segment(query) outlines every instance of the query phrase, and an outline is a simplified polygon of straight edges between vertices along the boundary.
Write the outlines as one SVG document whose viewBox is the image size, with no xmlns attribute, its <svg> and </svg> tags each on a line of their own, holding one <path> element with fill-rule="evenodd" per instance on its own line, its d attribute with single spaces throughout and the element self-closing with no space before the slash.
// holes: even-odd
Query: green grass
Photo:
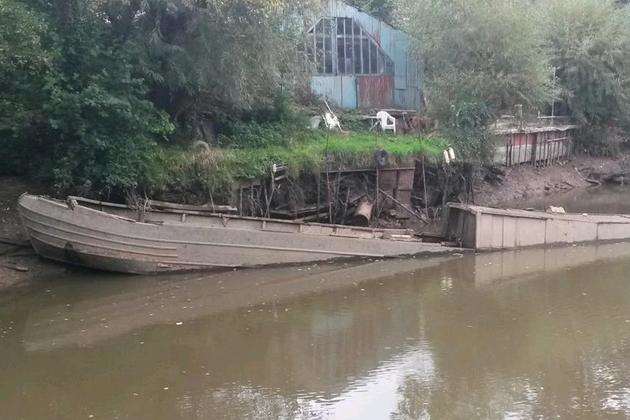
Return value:
<svg viewBox="0 0 630 420">
<path fill-rule="evenodd" d="M 374 153 L 378 150 L 385 150 L 390 154 L 390 166 L 398 166 L 410 158 L 422 156 L 435 157 L 439 156 L 446 146 L 446 142 L 441 139 L 402 135 L 396 136 L 370 133 L 336 134 L 327 134 L 323 132 L 312 132 L 308 137 L 301 135 L 299 141 L 291 141 L 285 145 L 270 145 L 252 148 L 215 148 L 210 153 L 189 151 L 178 149 L 163 149 L 157 158 L 161 167 L 165 168 L 165 172 L 154 184 L 160 186 L 161 190 L 174 190 L 186 191 L 201 190 L 215 197 L 226 198 L 235 184 L 239 181 L 268 177 L 272 164 L 284 164 L 288 166 L 291 176 L 295 178 L 304 173 L 316 173 L 324 169 L 327 154 L 331 163 L 331 169 L 349 169 L 370 168 L 374 166 Z"/>
</svg>

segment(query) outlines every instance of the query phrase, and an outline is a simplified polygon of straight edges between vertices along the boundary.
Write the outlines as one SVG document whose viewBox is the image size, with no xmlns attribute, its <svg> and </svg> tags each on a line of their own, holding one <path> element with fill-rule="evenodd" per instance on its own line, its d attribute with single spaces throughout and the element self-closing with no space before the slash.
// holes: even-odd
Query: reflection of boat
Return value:
<svg viewBox="0 0 630 420">
<path fill-rule="evenodd" d="M 172 325 L 238 310 L 260 306 L 299 306 L 294 303 L 300 299 L 319 294 L 326 294 L 345 289 L 356 289 L 358 284 L 364 284 L 393 277 L 398 278 L 407 274 L 424 270 L 438 270 L 445 269 L 444 261 L 453 261 L 452 257 L 429 259 L 406 259 L 399 261 L 380 261 L 364 264 L 347 264 L 336 263 L 305 267 L 283 267 L 215 273 L 210 275 L 195 273 L 173 276 L 148 277 L 131 282 L 119 281 L 106 275 L 95 285 L 91 283 L 71 284 L 70 290 L 82 296 L 81 300 L 73 303 L 70 310 L 66 305 L 66 300 L 59 306 L 42 307 L 31 313 L 26 327 L 24 344 L 29 351 L 45 350 L 75 346 L 88 347 L 104 340 L 119 336 L 150 326 L 163 324 Z M 335 328 L 342 326 L 337 319 Z M 64 291 L 56 290 L 62 296 Z"/>
<path fill-rule="evenodd" d="M 192 273 L 183 275 L 150 277 L 127 281 L 119 276 L 101 275 L 98 282 L 74 282 L 54 291 L 59 295 L 59 305 L 38 305 L 37 309 L 30 312 L 24 331 L 24 345 L 28 351 L 48 350 L 70 347 L 91 347 L 103 341 L 156 325 L 174 325 L 250 308 L 265 307 L 283 311 L 285 307 L 298 308 L 302 299 L 318 295 L 341 297 L 363 288 L 369 289 L 377 283 L 379 288 L 391 283 L 400 285 L 400 279 L 419 278 L 430 280 L 452 278 L 483 288 L 491 284 L 494 288 L 517 279 L 530 278 L 544 272 L 558 272 L 602 261 L 620 260 L 630 258 L 630 244 L 624 243 L 545 249 L 533 249 L 471 255 L 459 258 L 449 257 L 422 259 L 385 260 L 368 263 L 345 264 L 339 263 L 314 265 L 303 267 L 282 267 L 212 273 Z M 345 323 L 336 313 L 334 322 L 324 323 L 327 332 L 345 327 Z"/>
<path fill-rule="evenodd" d="M 596 215 L 562 214 L 533 211 L 500 209 L 460 204 L 450 204 L 445 225 L 445 236 L 449 239 L 455 240 L 465 247 L 480 250 L 500 250 L 536 246 L 555 245 L 605 241 L 630 240 L 630 216 L 620 215 Z"/>
<path fill-rule="evenodd" d="M 526 280 L 543 272 L 560 272 L 599 262 L 607 264 L 612 261 L 630 258 L 630 243 L 624 242 L 620 243 L 593 244 L 565 247 L 536 248 L 523 250 L 508 250 L 501 252 L 490 252 L 477 255 L 472 261 L 472 265 L 469 269 L 474 273 L 474 279 L 477 286 L 490 285 L 494 288 L 515 279 Z"/>
<path fill-rule="evenodd" d="M 378 258 L 450 252 L 448 248 L 433 244 L 422 243 L 404 230 L 388 230 L 239 217 L 215 214 L 190 208 L 140 211 L 125 206 L 70 197 L 66 202 L 24 194 L 19 200 L 19 210 L 23 223 L 35 249 L 40 255 L 53 260 L 109 271 L 139 274 L 221 268 L 247 267 L 310 262 L 353 257 Z"/>
</svg>

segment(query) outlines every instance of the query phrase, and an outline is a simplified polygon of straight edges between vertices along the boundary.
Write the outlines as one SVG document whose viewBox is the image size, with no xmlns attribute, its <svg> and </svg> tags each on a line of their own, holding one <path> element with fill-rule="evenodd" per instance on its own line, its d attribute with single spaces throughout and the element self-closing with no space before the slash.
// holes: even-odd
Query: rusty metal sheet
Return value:
<svg viewBox="0 0 630 420">
<path fill-rule="evenodd" d="M 381 75 L 377 76 L 357 76 L 358 100 L 359 108 L 385 108 L 392 107 L 393 105 L 394 77 L 387 75 Z"/>
</svg>

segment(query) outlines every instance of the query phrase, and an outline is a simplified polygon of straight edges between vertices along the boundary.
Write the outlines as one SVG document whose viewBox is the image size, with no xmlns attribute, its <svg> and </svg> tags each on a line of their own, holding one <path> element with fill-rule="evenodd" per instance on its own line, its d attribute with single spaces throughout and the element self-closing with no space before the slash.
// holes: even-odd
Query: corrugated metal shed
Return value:
<svg viewBox="0 0 630 420">
<path fill-rule="evenodd" d="M 360 26 L 362 33 L 378 45 L 377 57 L 384 55 L 385 64 L 377 64 L 377 71 L 359 72 L 353 71 L 362 65 L 358 63 L 349 65 L 354 70 L 349 72 L 340 61 L 336 61 L 337 54 L 347 54 L 343 46 L 336 47 L 337 42 L 346 42 L 343 33 L 347 36 L 355 31 L 354 26 L 349 32 L 344 22 L 343 30 L 339 23 L 340 35 L 337 39 L 337 29 L 333 29 L 332 41 L 330 43 L 321 36 L 321 45 L 319 41 L 321 33 L 312 28 L 314 50 L 319 54 L 318 58 L 324 62 L 312 77 L 311 86 L 314 93 L 325 97 L 342 107 L 347 109 L 368 108 L 392 108 L 420 110 L 422 91 L 419 65 L 410 52 L 411 43 L 408 35 L 384 22 L 347 4 L 340 0 L 326 0 L 321 16 L 317 17 L 316 21 L 339 22 L 338 18 L 348 18 Z M 319 52 L 321 48 L 329 48 L 330 57 Z M 352 44 L 348 50 L 359 49 L 359 44 Z M 323 25 L 321 31 L 328 31 L 330 27 Z M 363 44 L 361 48 L 369 48 L 369 44 Z M 352 60 L 356 59 L 353 51 Z M 391 62 L 393 69 L 388 68 Z"/>
</svg>

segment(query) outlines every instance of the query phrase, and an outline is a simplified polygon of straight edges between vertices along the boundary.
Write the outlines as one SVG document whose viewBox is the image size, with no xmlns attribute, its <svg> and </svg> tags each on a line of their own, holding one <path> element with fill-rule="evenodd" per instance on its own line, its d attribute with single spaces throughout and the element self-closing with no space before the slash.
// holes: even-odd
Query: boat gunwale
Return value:
<svg viewBox="0 0 630 420">
<path fill-rule="evenodd" d="M 249 245 L 233 243 L 193 241 L 144 237 L 136 235 L 128 235 L 94 228 L 53 217 L 26 207 L 22 206 L 22 210 L 42 218 L 69 226 L 97 233 L 105 234 L 116 237 L 148 242 L 168 244 L 219 247 L 247 249 L 256 249 L 295 253 L 311 253 L 325 255 L 333 255 L 343 257 L 378 258 L 386 258 L 385 254 L 377 253 L 354 252 L 296 248 L 276 247 L 264 245 Z M 74 234 L 94 239 L 99 241 L 123 244 L 119 241 L 100 237 L 96 238 L 81 232 L 69 231 L 33 219 L 30 214 L 21 214 L 27 222 L 41 225 L 50 229 L 63 231 L 70 235 Z M 355 240 L 383 241 L 401 243 L 410 243 L 407 241 L 398 241 L 387 239 L 349 237 Z M 152 245 L 141 245 L 136 243 L 127 245 L 142 248 L 148 248 L 163 249 Z M 40 234 L 50 236 L 49 233 L 39 231 L 31 226 L 26 225 L 26 229 L 30 229 Z M 312 234 L 312 236 L 320 237 L 347 238 L 342 236 Z M 306 233 L 293 232 L 275 232 L 281 234 L 310 235 Z M 94 245 L 96 247 L 121 252 L 131 252 L 133 251 L 117 250 L 112 248 Z M 205 229 L 230 229 L 218 227 L 204 227 Z M 108 215 L 107 213 L 87 208 L 89 210 Z M 167 226 L 186 226 L 185 224 L 179 225 L 164 225 Z M 164 248 L 165 252 L 174 248 Z M 64 239 L 71 241 L 79 243 L 73 239 Z M 84 246 L 93 246 L 89 242 Z M 64 211 L 69 211 L 64 205 Z M 146 253 L 133 252 L 142 255 Z M 417 244 L 424 244 L 418 240 Z M 151 227 L 156 225 L 147 224 Z"/>
<path fill-rule="evenodd" d="M 397 229 L 375 228 L 334 224 L 330 224 L 313 222 L 305 222 L 270 218 L 242 216 L 223 213 L 215 213 L 207 212 L 207 214 L 198 214 L 203 212 L 187 211 L 181 211 L 189 215 L 196 215 L 200 217 L 229 219 L 262 222 L 266 222 L 290 225 L 299 226 L 303 225 L 308 226 L 335 228 L 347 230 L 351 230 L 368 233 L 377 233 L 410 232 L 410 229 Z M 126 209 L 134 212 L 135 210 L 126 205 L 88 199 L 80 197 L 68 197 L 78 201 L 90 204 L 121 209 Z M 34 196 L 33 197 L 39 198 L 59 203 L 57 204 L 65 205 L 64 201 L 44 196 Z M 151 209 L 146 213 L 169 214 L 180 214 L 155 209 Z M 80 207 L 95 211 L 103 212 L 110 215 L 112 214 L 102 210 L 93 209 L 87 206 L 78 204 Z M 135 220 L 122 217 L 124 220 L 128 220 L 135 223 L 142 223 Z M 121 216 L 111 215 L 117 218 Z"/>
<path fill-rule="evenodd" d="M 240 220 L 254 222 L 263 222 L 276 224 L 293 226 L 299 228 L 294 232 L 273 231 L 276 233 L 283 233 L 331 237 L 339 237 L 361 240 L 381 240 L 399 242 L 385 237 L 373 236 L 377 234 L 406 235 L 412 236 L 410 230 L 406 229 L 393 229 L 373 228 L 328 224 L 303 222 L 275 219 L 238 216 L 216 213 L 210 213 L 206 215 L 198 215 L 198 217 L 212 219 L 220 219 L 224 221 L 235 220 Z M 170 226 L 189 226 L 184 222 L 169 222 L 159 223 L 143 222 L 117 215 L 101 210 L 78 204 L 77 206 L 84 210 L 117 220 L 135 224 L 155 227 Z M 26 193 L 20 197 L 20 207 L 49 218 L 52 218 L 21 204 L 23 196 L 26 196 L 49 203 L 65 210 L 71 210 L 65 202 L 60 200 L 44 196 L 33 195 Z M 303 232 L 298 229 L 302 226 L 327 228 L 333 231 L 329 233 Z M 358 236 L 338 234 L 337 231 L 348 232 L 347 231 L 368 234 L 373 234 L 372 238 L 362 237 Z M 253 230 L 267 232 L 264 228 L 262 229 L 255 227 L 237 228 L 225 226 L 226 229 Z M 111 203 L 114 208 L 133 210 L 127 206 L 113 203 L 101 202 L 104 207 Z M 152 210 L 147 213 L 166 214 L 172 213 Z M 214 228 L 211 226 L 203 226 L 203 228 Z"/>
<path fill-rule="evenodd" d="M 138 240 L 151 241 L 161 243 L 165 243 L 181 245 L 186 245 L 251 249 L 258 249 L 274 251 L 289 252 L 314 253 L 325 255 L 334 255 L 355 257 L 384 258 L 386 255 L 380 254 L 335 251 L 331 251 L 308 249 L 299 249 L 280 247 L 276 247 L 261 245 L 248 245 L 232 243 L 172 240 L 157 238 L 148 238 L 144 237 L 120 234 L 96 229 L 75 224 L 75 226 L 98 233 L 105 233 L 109 235 Z M 88 235 L 70 231 L 66 233 L 89 237 L 101 241 L 121 244 L 120 242 L 109 239 L 99 238 L 95 238 Z M 42 225 L 52 229 L 57 229 L 59 228 L 45 224 L 33 220 L 27 216 L 23 216 L 27 221 Z M 116 250 L 112 248 L 95 245 L 93 247 L 125 252 L 136 253 L 142 255 L 145 253 L 140 252 Z M 40 216 L 69 225 L 70 223 L 39 213 L 35 213 Z M 27 229 L 31 229 L 40 234 L 48 236 L 55 237 L 48 233 L 39 231 L 27 225 Z M 92 244 L 79 242 L 72 239 L 56 238 L 78 243 L 87 246 L 92 246 Z M 134 244 L 129 244 L 129 246 L 134 246 L 152 248 L 149 246 Z M 164 248 L 164 250 L 177 250 L 177 248 Z M 205 229 L 221 229 L 219 228 L 209 227 Z M 360 240 L 363 238 L 352 238 Z M 382 239 L 371 239 L 380 241 Z M 149 255 L 155 254 L 145 254 Z"/>
</svg>

